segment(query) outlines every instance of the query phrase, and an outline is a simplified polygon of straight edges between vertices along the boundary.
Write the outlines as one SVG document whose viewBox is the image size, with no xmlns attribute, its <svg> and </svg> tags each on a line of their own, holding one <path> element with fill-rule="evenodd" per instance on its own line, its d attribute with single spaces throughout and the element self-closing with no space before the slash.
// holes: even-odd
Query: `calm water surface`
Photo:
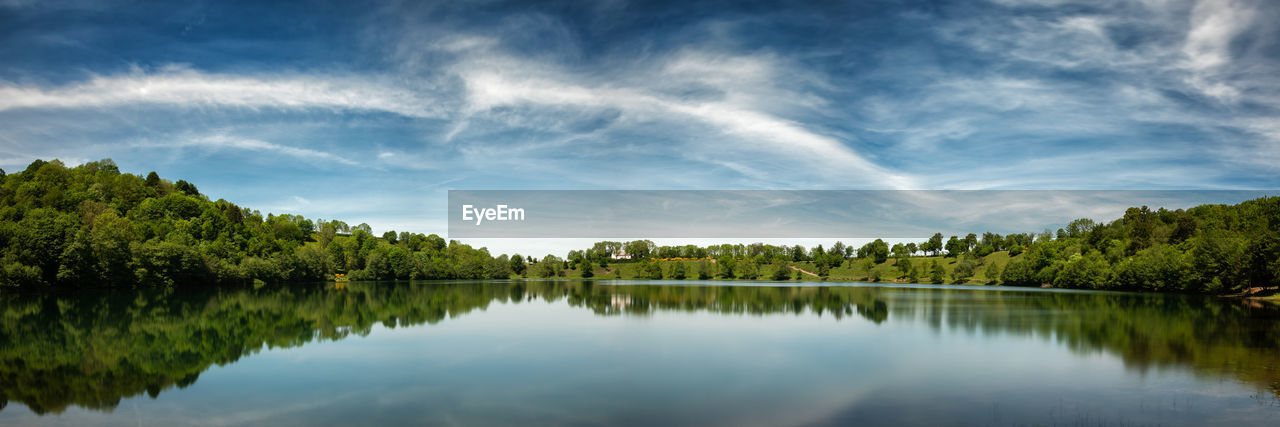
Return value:
<svg viewBox="0 0 1280 427">
<path fill-rule="evenodd" d="M 340 289 L 331 284 L 224 290 L 159 290 L 69 294 L 0 294 L 0 425 L 176 425 L 551 424 L 566 425 L 1277 425 L 1280 421 L 1280 318 L 1271 307 L 1199 297 L 946 286 L 884 287 L 861 284 L 812 286 L 772 283 L 569 281 L 503 281 L 456 283 L 352 283 Z"/>
</svg>

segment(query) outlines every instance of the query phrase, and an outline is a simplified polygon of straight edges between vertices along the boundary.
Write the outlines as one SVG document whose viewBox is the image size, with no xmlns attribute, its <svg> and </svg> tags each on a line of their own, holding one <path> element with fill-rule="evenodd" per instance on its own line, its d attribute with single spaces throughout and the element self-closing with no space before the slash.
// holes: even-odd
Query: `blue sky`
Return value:
<svg viewBox="0 0 1280 427">
<path fill-rule="evenodd" d="M 373 224 L 375 228 L 444 233 L 446 189 L 1270 189 L 1280 182 L 1280 3 L 1264 0 L 824 2 L 807 6 L 798 2 L 385 2 L 156 2 L 0 0 L 0 168 L 16 171 L 35 158 L 59 158 L 69 164 L 110 157 L 127 171 L 188 179 L 209 195 L 259 209 Z"/>
</svg>

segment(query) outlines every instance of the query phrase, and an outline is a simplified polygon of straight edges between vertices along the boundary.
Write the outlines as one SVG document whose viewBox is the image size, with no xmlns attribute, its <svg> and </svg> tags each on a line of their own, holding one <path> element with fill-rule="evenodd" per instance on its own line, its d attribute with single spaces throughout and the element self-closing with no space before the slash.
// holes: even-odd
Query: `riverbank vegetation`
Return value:
<svg viewBox="0 0 1280 427">
<path fill-rule="evenodd" d="M 212 201 L 189 182 L 163 180 L 154 171 L 145 177 L 121 172 L 110 159 L 67 168 L 58 161 L 35 161 L 23 171 L 0 177 L 0 287 L 187 286 L 322 281 L 341 271 L 353 280 L 394 279 L 485 279 L 508 278 L 509 259 L 434 235 L 388 232 L 376 238 L 367 224 L 352 226 L 337 220 L 310 219 L 295 215 L 266 215 L 221 199 Z"/>
<path fill-rule="evenodd" d="M 920 242 L 889 243 L 879 239 L 857 248 L 836 242 L 829 247 L 773 246 L 768 244 L 695 246 L 656 246 L 651 241 L 600 242 L 588 249 L 571 252 L 566 264 L 572 267 L 561 275 L 634 279 L 852 280 L 857 281 L 948 284 L 980 284 L 1199 293 L 1236 294 L 1280 286 L 1280 197 L 1266 197 L 1231 205 L 1203 205 L 1185 210 L 1151 209 L 1145 206 L 1128 209 L 1122 218 L 1104 224 L 1081 218 L 1056 231 L 1003 235 L 988 233 L 945 237 L 940 233 Z M 621 253 L 629 259 L 614 259 Z M 699 272 L 693 278 L 687 271 Z"/>
<path fill-rule="evenodd" d="M 36 161 L 20 172 L 0 175 L 0 287 L 50 287 L 238 285 L 329 280 L 338 272 L 353 280 L 549 278 L 751 280 L 832 280 L 948 284 L 953 283 L 1210 293 L 1237 293 L 1280 285 L 1280 198 L 1267 197 L 1232 205 L 1204 205 L 1184 210 L 1130 208 L 1123 217 L 1104 224 L 1081 218 L 1056 231 L 1002 235 L 991 233 L 945 236 L 938 234 L 918 242 L 886 242 L 878 239 L 856 248 L 837 241 L 828 248 L 768 245 L 656 246 L 651 241 L 602 242 L 564 257 L 497 255 L 434 235 L 389 231 L 376 237 L 367 223 L 351 226 L 342 221 L 266 214 L 223 200 L 210 200 L 187 180 L 167 181 L 153 172 L 144 176 L 120 172 L 110 159 L 68 168 L 58 161 Z"/>
</svg>

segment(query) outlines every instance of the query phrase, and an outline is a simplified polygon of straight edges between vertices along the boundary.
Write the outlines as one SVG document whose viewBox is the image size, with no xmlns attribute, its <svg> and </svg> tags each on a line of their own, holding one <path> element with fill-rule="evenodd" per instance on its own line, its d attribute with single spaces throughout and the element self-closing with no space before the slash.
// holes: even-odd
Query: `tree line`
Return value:
<svg viewBox="0 0 1280 427">
<path fill-rule="evenodd" d="M 744 244 L 657 246 L 650 241 L 600 242 L 586 250 L 570 252 L 568 266 L 604 266 L 610 263 L 637 263 L 634 278 L 669 279 L 702 278 L 787 280 L 792 277 L 801 279 L 800 273 L 787 268 L 796 265 L 813 268 L 813 274 L 824 279 L 832 269 L 863 261 L 869 280 L 880 281 L 883 270 L 870 267 L 891 261 L 905 282 L 964 283 L 981 271 L 989 283 L 1016 286 L 1050 286 L 1066 288 L 1159 291 L 1199 293 L 1238 293 L 1251 288 L 1269 288 L 1280 285 L 1280 197 L 1264 197 L 1232 205 L 1214 204 L 1174 210 L 1137 207 L 1127 209 L 1124 216 L 1106 224 L 1080 218 L 1057 230 L 1004 235 L 989 233 L 947 237 L 938 232 L 923 242 L 887 242 L 879 238 L 856 248 L 837 241 L 831 247 L 794 245 Z M 696 260 L 691 268 L 681 261 L 664 268 L 654 260 Z M 987 261 L 999 252 L 1010 260 L 1002 264 Z M 610 256 L 624 249 L 631 259 L 619 260 Z"/>
<path fill-rule="evenodd" d="M 648 240 L 596 242 L 591 248 L 569 252 L 566 258 L 497 255 L 434 235 L 390 231 L 375 237 L 369 224 L 351 226 L 342 221 L 267 214 L 204 196 L 192 182 L 163 180 L 154 171 L 145 176 L 123 173 L 108 159 L 68 168 L 58 161 L 35 161 L 21 172 L 6 174 L 0 169 L 0 287 L 179 286 L 321 281 L 339 272 L 354 280 L 431 279 L 496 279 L 521 277 L 594 277 L 597 273 L 621 275 L 610 263 L 633 264 L 633 278 L 708 279 L 802 279 L 801 267 L 820 278 L 855 261 L 879 265 L 892 259 L 902 281 L 962 284 L 980 272 L 991 283 L 1020 286 L 1224 293 L 1280 284 L 1280 197 L 1265 197 L 1232 205 L 1204 205 L 1184 210 L 1129 208 L 1123 216 L 1106 224 L 1080 218 L 1055 231 L 1002 235 L 991 232 L 947 237 L 938 232 L 922 242 L 887 242 L 879 238 L 856 248 L 837 241 L 831 247 L 748 244 L 659 246 Z M 986 260 L 997 252 L 1010 258 L 1004 265 Z M 870 280 L 879 281 L 884 269 L 866 268 Z"/>
<path fill-rule="evenodd" d="M 6 174 L 0 169 L 0 287 L 185 286 L 317 281 L 331 279 L 336 272 L 355 280 L 392 279 L 499 279 L 510 275 L 508 258 L 434 235 L 389 232 L 375 238 L 368 224 L 352 226 L 337 220 L 314 220 L 295 215 L 266 215 L 224 200 L 210 200 L 188 181 L 170 182 L 152 172 L 144 176 L 120 172 L 115 163 L 108 159 L 68 168 L 58 161 L 35 161 L 20 173 Z"/>
</svg>

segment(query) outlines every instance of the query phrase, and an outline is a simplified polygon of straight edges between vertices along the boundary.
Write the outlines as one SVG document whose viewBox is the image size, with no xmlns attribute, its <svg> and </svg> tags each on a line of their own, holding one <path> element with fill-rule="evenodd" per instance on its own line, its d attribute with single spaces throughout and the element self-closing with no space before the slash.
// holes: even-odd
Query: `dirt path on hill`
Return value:
<svg viewBox="0 0 1280 427">
<path fill-rule="evenodd" d="M 815 277 L 819 277 L 819 275 L 805 270 L 800 268 L 796 266 L 789 266 L 790 269 L 802 272 L 802 273 Z"/>
</svg>

